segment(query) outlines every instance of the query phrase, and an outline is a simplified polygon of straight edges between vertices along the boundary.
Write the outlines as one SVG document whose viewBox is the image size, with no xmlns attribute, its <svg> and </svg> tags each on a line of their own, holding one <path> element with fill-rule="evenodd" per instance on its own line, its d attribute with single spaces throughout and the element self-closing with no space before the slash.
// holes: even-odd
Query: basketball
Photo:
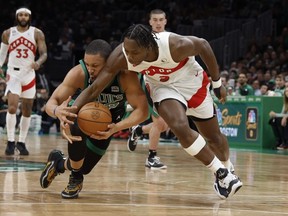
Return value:
<svg viewBox="0 0 288 216">
<path fill-rule="evenodd" d="M 108 125 L 112 123 L 112 116 L 110 111 L 109 108 L 102 104 L 98 102 L 91 102 L 86 104 L 82 107 L 78 113 L 77 121 L 78 125 L 82 132 L 89 136 L 97 131 L 105 131 L 108 129 Z"/>
</svg>

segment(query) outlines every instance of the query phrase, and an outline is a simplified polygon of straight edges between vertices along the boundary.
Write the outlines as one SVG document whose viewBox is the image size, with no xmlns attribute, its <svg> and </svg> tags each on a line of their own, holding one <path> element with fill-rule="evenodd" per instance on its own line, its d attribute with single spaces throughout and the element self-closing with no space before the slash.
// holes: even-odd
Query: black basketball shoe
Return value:
<svg viewBox="0 0 288 216">
<path fill-rule="evenodd" d="M 61 151 L 57 150 L 54 150 L 50 152 L 47 162 L 46 166 L 43 171 L 40 177 L 40 184 L 42 188 L 48 188 L 49 186 L 57 175 L 61 173 L 64 173 L 65 170 L 58 170 L 57 168 L 58 164 L 61 160 L 65 160 L 64 155 Z"/>
<path fill-rule="evenodd" d="M 82 189 L 83 185 L 83 179 L 84 181 L 83 175 L 78 177 L 74 176 L 71 174 L 69 178 L 69 180 L 68 184 L 64 190 L 63 190 L 61 194 L 62 198 L 67 199 L 71 199 L 78 198 L 78 195 Z"/>
</svg>

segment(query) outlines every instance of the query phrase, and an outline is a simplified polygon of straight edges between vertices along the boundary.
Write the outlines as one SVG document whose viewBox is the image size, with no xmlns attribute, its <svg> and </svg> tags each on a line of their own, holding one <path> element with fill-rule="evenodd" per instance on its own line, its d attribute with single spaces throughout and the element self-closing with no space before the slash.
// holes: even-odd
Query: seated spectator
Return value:
<svg viewBox="0 0 288 216">
<path fill-rule="evenodd" d="M 275 95 L 274 91 L 270 90 L 269 88 L 269 84 L 267 83 L 263 83 L 260 88 L 261 97 L 262 96 L 273 96 Z"/>
<path fill-rule="evenodd" d="M 235 96 L 235 92 L 232 86 L 228 86 L 227 91 L 227 96 Z"/>
<path fill-rule="evenodd" d="M 275 86 L 274 93 L 275 91 L 275 96 L 283 96 L 285 87 L 285 83 L 284 76 L 282 74 L 278 74 L 276 77 L 275 82 Z"/>
<path fill-rule="evenodd" d="M 227 90 L 228 86 L 228 81 L 227 83 L 228 79 L 228 72 L 227 74 L 225 73 L 221 73 L 220 76 L 222 84 Z"/>
<path fill-rule="evenodd" d="M 284 92 L 283 99 L 283 107 L 281 112 L 279 113 L 273 112 L 275 111 L 270 111 L 269 115 L 271 119 L 270 118 L 269 123 L 271 126 L 276 139 L 276 141 L 275 145 L 277 149 L 288 149 L 288 126 L 287 122 L 288 118 L 288 87 L 286 87 Z"/>
<path fill-rule="evenodd" d="M 252 88 L 254 89 L 254 95 L 257 96 L 261 96 L 262 94 L 260 88 L 260 84 L 258 80 L 254 80 L 252 84 Z"/>
<path fill-rule="evenodd" d="M 238 95 L 245 96 L 251 95 L 252 97 L 254 94 L 254 90 L 251 85 L 247 84 L 247 77 L 245 73 L 244 72 L 240 72 L 238 78 L 238 84 L 239 86 L 238 91 Z"/>
</svg>

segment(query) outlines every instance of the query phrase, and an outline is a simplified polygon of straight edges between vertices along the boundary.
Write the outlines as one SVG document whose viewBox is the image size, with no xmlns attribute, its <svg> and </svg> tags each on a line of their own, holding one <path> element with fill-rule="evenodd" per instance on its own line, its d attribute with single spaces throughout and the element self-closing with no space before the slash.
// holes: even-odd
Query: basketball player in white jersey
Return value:
<svg viewBox="0 0 288 216">
<path fill-rule="evenodd" d="M 45 41 L 45 37 L 43 33 L 40 29 L 30 26 L 31 20 L 31 11 L 27 8 L 22 7 L 17 10 L 15 14 L 17 25 L 8 29 L 3 32 L 1 40 L 0 57 L 0 66 L 2 66 L 8 54 L 8 66 L 6 78 L 7 85 L 5 93 L 8 99 L 8 110 L 6 118 L 7 128 L 7 136 L 8 140 L 7 147 L 5 151 L 5 155 L 13 155 L 16 147 L 20 155 L 30 155 L 26 147 L 25 142 L 30 124 L 33 102 L 36 92 L 36 85 L 35 70 L 38 70 L 42 64 L 47 60 L 47 49 Z M 15 141 L 16 113 L 20 97 L 21 99 L 21 104 L 22 114 L 20 122 L 20 127 L 19 138 L 16 145 Z M 38 50 L 39 54 L 39 58 L 35 62 L 36 51 Z M 3 76 L 3 72 L 0 68 L 0 72 Z"/>
<path fill-rule="evenodd" d="M 124 69 L 140 73 L 145 74 L 148 87 L 155 107 L 160 115 L 165 121 L 177 137 L 184 150 L 190 155 L 193 156 L 205 165 L 214 174 L 216 178 L 213 186 L 216 193 L 220 198 L 225 199 L 235 194 L 242 186 L 241 180 L 234 174 L 234 170 L 229 155 L 229 146 L 226 138 L 220 131 L 215 112 L 214 103 L 209 91 L 210 81 L 207 74 L 194 58 L 199 55 L 205 64 L 212 80 L 212 85 L 215 94 L 221 103 L 226 101 L 226 89 L 222 86 L 220 76 L 218 65 L 214 54 L 208 42 L 204 39 L 192 36 L 184 36 L 168 32 L 154 33 L 146 26 L 141 24 L 137 24 L 129 27 L 123 36 L 124 41 L 110 55 L 105 65 L 92 85 L 85 89 L 77 98 L 74 104 L 77 108 L 75 112 L 79 111 L 82 106 L 98 97 L 104 87 L 108 85 L 119 70 Z M 187 115 L 192 116 L 199 132 L 191 129 L 188 122 Z M 72 113 L 65 113 L 61 118 L 65 123 L 69 124 L 71 120 L 69 117 L 73 117 Z M 68 131 L 69 127 L 63 127 L 63 134 L 66 138 L 70 135 Z M 94 137 L 97 139 L 97 133 Z M 68 120 L 64 119 L 68 116 Z"/>
</svg>

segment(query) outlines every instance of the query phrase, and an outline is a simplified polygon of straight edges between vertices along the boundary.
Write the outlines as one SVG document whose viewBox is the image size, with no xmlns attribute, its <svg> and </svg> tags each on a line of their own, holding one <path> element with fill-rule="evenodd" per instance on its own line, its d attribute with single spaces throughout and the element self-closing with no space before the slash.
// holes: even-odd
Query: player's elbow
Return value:
<svg viewBox="0 0 288 216">
<path fill-rule="evenodd" d="M 209 43 L 206 39 L 200 38 L 200 42 L 201 46 L 204 50 L 211 49 L 211 47 Z"/>
</svg>

